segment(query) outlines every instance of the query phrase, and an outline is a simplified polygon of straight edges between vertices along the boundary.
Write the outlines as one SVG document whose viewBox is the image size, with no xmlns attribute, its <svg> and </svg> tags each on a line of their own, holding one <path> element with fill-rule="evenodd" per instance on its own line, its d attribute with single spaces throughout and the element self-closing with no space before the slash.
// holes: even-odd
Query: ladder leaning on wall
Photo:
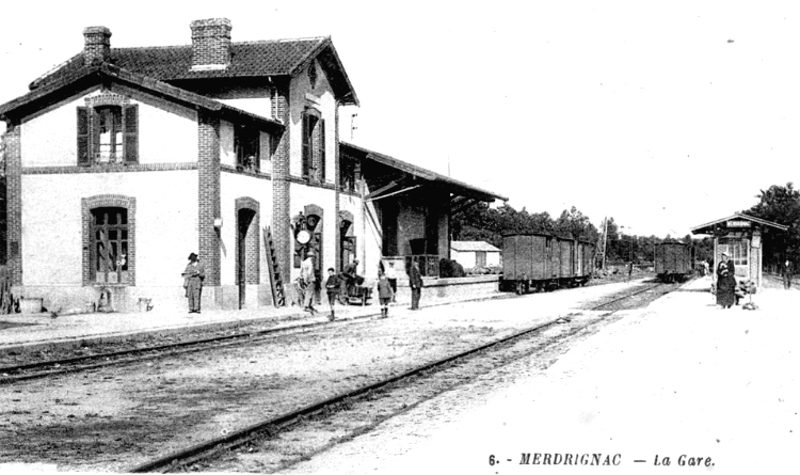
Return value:
<svg viewBox="0 0 800 475">
<path fill-rule="evenodd" d="M 272 300 L 275 307 L 280 307 L 286 305 L 285 293 L 282 280 L 279 266 L 276 258 L 274 245 L 270 227 L 264 227 L 263 232 L 269 271 L 272 296 Z"/>
</svg>

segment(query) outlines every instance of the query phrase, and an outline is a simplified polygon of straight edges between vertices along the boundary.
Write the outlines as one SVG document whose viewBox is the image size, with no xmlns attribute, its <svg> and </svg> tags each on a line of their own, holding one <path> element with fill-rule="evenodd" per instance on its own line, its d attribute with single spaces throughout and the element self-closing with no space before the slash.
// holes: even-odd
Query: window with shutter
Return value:
<svg viewBox="0 0 800 475">
<path fill-rule="evenodd" d="M 127 97 L 113 94 L 104 94 L 86 99 L 87 107 L 77 107 L 77 147 L 78 165 L 85 166 L 103 164 L 138 163 L 138 105 L 129 105 Z"/>
</svg>

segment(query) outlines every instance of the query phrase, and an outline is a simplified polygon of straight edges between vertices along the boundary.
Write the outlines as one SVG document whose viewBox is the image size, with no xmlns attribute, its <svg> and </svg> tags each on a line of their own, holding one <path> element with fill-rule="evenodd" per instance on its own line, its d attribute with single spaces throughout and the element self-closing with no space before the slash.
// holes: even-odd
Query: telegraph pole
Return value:
<svg viewBox="0 0 800 475">
<path fill-rule="evenodd" d="M 604 220 L 604 232 L 603 253 L 602 268 L 605 272 L 606 266 L 607 244 L 607 235 L 608 221 L 608 217 L 606 216 Z"/>
</svg>

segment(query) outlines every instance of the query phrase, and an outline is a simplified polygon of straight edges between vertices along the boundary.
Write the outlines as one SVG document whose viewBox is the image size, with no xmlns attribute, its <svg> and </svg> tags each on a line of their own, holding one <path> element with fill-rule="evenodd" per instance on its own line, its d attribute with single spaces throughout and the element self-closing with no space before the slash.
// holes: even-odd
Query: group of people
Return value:
<svg viewBox="0 0 800 475">
<path fill-rule="evenodd" d="M 337 275 L 333 268 L 327 269 L 328 277 L 325 283 L 325 288 L 330 308 L 329 320 L 335 320 L 334 306 L 336 302 L 345 303 L 354 286 L 358 285 L 359 278 L 357 274 L 358 260 L 347 265 L 341 274 Z M 191 253 L 188 258 L 189 262 L 181 275 L 184 279 L 185 296 L 188 300 L 189 313 L 201 313 L 201 297 L 203 282 L 205 278 L 205 270 L 197 253 Z M 299 282 L 304 310 L 312 314 L 318 313 L 313 304 L 317 278 L 314 251 L 309 251 L 301 264 Z M 397 272 L 394 266 L 394 262 L 390 262 L 387 269 L 381 263 L 377 285 L 377 291 L 383 319 L 388 317 L 388 308 L 389 304 L 396 301 L 397 285 Z M 413 261 L 408 272 L 411 295 L 411 310 L 419 309 L 419 304 L 423 282 L 420 270 L 417 263 Z"/>
<path fill-rule="evenodd" d="M 734 304 L 738 304 L 738 298 L 736 293 L 737 283 L 735 276 L 735 267 L 732 261 L 727 254 L 723 252 L 722 257 L 716 271 L 717 279 L 716 292 L 717 304 L 724 308 L 731 308 Z M 787 259 L 781 267 L 781 273 L 785 289 L 790 289 L 793 277 L 793 263 Z"/>
</svg>

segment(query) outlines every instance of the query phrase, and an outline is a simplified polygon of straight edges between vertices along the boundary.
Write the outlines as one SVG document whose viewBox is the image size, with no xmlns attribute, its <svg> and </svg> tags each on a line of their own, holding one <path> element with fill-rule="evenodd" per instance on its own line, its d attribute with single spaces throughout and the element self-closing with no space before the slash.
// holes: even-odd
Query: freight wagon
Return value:
<svg viewBox="0 0 800 475">
<path fill-rule="evenodd" d="M 589 281 L 593 272 L 595 247 L 591 243 L 561 238 L 544 234 L 504 235 L 503 242 L 503 271 L 500 281 L 500 291 L 512 291 L 522 294 L 534 290 L 547 290 L 560 287 L 583 285 Z"/>
<path fill-rule="evenodd" d="M 692 275 L 693 271 L 692 264 L 694 260 L 693 255 L 693 248 L 688 244 L 677 242 L 664 242 L 656 245 L 655 254 L 655 272 L 659 281 L 666 282 L 685 281 Z"/>
</svg>

